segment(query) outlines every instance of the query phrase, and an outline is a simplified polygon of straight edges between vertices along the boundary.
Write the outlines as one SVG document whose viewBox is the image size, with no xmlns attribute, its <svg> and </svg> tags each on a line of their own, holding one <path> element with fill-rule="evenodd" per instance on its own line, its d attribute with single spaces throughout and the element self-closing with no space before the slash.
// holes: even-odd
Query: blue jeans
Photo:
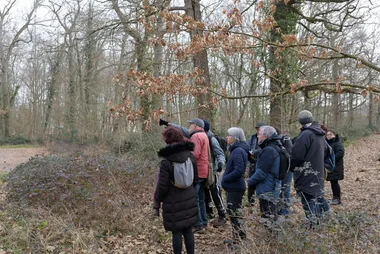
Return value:
<svg viewBox="0 0 380 254">
<path fill-rule="evenodd" d="M 196 194 L 196 197 L 198 205 L 198 224 L 197 222 L 196 226 L 204 226 L 208 224 L 206 209 L 205 198 L 204 187 L 205 179 L 200 179 L 194 186 Z"/>
<path fill-rule="evenodd" d="M 278 214 L 283 215 L 288 215 L 290 211 L 290 197 L 291 185 L 293 177 L 293 172 L 290 172 L 290 170 L 282 181 L 281 187 L 280 198 L 280 202 Z"/>
<path fill-rule="evenodd" d="M 319 220 L 323 217 L 330 214 L 330 209 L 327 201 L 323 196 L 319 197 L 316 197 L 312 195 L 302 192 L 297 193 L 301 196 L 301 199 L 304 211 L 307 218 L 310 222 L 311 227 L 312 226 L 316 224 L 317 225 L 319 224 Z"/>
</svg>

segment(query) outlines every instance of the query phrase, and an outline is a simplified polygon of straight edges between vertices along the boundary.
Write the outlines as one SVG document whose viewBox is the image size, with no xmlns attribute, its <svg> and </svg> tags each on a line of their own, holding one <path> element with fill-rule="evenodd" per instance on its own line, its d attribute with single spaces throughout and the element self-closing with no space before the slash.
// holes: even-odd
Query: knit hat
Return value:
<svg viewBox="0 0 380 254">
<path fill-rule="evenodd" d="M 210 124 L 207 120 L 203 119 L 204 125 L 204 131 L 207 132 L 210 130 Z"/>
<path fill-rule="evenodd" d="M 307 110 L 302 110 L 298 115 L 298 119 L 299 123 L 303 125 L 313 122 L 313 117 L 311 112 Z"/>
<path fill-rule="evenodd" d="M 263 122 L 260 122 L 256 124 L 255 128 L 261 128 L 262 126 L 266 126 L 267 124 Z"/>
<path fill-rule="evenodd" d="M 228 135 L 232 136 L 235 141 L 238 142 L 245 142 L 246 140 L 244 133 L 244 132 L 241 128 L 235 127 L 233 127 L 228 129 Z"/>
<path fill-rule="evenodd" d="M 198 118 L 195 118 L 189 121 L 188 122 L 192 124 L 194 124 L 202 128 L 204 128 L 204 122 L 203 120 Z"/>
</svg>

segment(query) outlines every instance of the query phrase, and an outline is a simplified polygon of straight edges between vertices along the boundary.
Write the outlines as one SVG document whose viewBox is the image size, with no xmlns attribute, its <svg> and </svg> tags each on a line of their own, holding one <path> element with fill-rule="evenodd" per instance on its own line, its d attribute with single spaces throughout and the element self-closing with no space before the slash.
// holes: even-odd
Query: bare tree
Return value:
<svg viewBox="0 0 380 254">
<path fill-rule="evenodd" d="M 6 3 L 4 7 L 0 12 L 0 76 L 2 101 L 1 110 L 2 119 L 1 123 L 2 134 L 6 137 L 10 137 L 10 112 L 11 102 L 17 94 L 18 88 L 12 89 L 10 85 L 9 75 L 10 69 L 10 63 L 13 51 L 18 46 L 23 43 L 29 43 L 31 40 L 31 35 L 23 36 L 33 21 L 34 15 L 37 9 L 41 5 L 41 0 L 34 0 L 32 8 L 26 16 L 22 26 L 12 32 L 7 26 L 11 26 L 10 19 L 11 12 L 18 0 L 6 0 Z"/>
</svg>

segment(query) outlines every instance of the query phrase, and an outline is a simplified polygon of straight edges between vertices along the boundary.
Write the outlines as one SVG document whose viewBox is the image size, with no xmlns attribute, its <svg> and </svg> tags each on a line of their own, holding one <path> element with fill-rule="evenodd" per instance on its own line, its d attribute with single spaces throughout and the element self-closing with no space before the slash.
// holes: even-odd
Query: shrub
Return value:
<svg viewBox="0 0 380 254">
<path fill-rule="evenodd" d="M 0 138 L 0 145 L 16 145 L 27 144 L 31 143 L 31 140 L 27 138 L 19 136 L 13 136 L 9 137 L 6 137 Z"/>
<path fill-rule="evenodd" d="M 22 207 L 46 209 L 57 215 L 71 214 L 75 226 L 91 228 L 99 232 L 122 231 L 128 231 L 133 217 L 127 210 L 139 205 L 146 205 L 146 195 L 151 195 L 155 174 L 151 163 L 142 163 L 133 159 L 126 160 L 110 155 L 97 155 L 89 156 L 81 154 L 76 156 L 60 157 L 55 156 L 44 158 L 37 158 L 20 165 L 7 175 L 7 200 Z"/>
</svg>

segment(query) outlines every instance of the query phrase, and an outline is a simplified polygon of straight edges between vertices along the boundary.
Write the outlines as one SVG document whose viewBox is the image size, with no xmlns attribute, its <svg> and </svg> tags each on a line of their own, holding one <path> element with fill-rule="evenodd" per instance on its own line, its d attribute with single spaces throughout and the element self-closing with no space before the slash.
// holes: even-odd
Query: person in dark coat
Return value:
<svg viewBox="0 0 380 254">
<path fill-rule="evenodd" d="M 318 224 L 320 218 L 329 213 L 329 207 L 324 195 L 324 165 L 325 143 L 325 132 L 323 131 L 318 123 L 313 121 L 313 117 L 310 111 L 304 110 L 299 113 L 298 118 L 299 123 L 302 125 L 301 131 L 294 144 L 292 149 L 290 170 L 294 173 L 294 186 L 297 193 L 301 198 L 306 217 L 310 220 L 310 227 Z"/>
<path fill-rule="evenodd" d="M 259 199 L 260 211 L 262 213 L 262 217 L 267 219 L 273 223 L 277 218 L 277 205 L 281 187 L 281 180 L 278 179 L 280 171 L 280 153 L 275 149 L 281 137 L 277 133 L 275 129 L 271 126 L 262 126 L 259 131 L 258 138 L 259 144 L 262 150 L 258 156 L 255 173 L 248 179 L 248 187 L 256 187 L 256 194 Z"/>
<path fill-rule="evenodd" d="M 261 149 L 258 143 L 258 138 L 257 136 L 261 127 L 268 125 L 264 122 L 260 122 L 256 124 L 255 128 L 257 132 L 251 136 L 249 140 L 248 141 L 250 151 L 249 152 L 249 172 L 248 176 L 250 177 L 255 173 L 257 158 L 261 150 Z M 255 202 L 255 187 L 249 187 L 248 185 L 248 200 L 250 205 L 253 206 Z"/>
<path fill-rule="evenodd" d="M 344 179 L 344 165 L 343 160 L 344 154 L 345 152 L 344 147 L 339 136 L 334 131 L 330 130 L 328 130 L 326 134 L 326 138 L 328 143 L 332 148 L 334 152 L 335 156 L 335 166 L 334 170 L 327 175 L 327 181 L 330 181 L 333 194 L 333 198 L 331 202 L 332 205 L 336 205 L 341 204 L 341 189 L 338 181 Z"/>
<path fill-rule="evenodd" d="M 227 142 L 229 146 L 230 155 L 227 162 L 225 171 L 224 171 L 221 184 L 226 193 L 227 205 L 227 211 L 229 215 L 233 230 L 233 240 L 226 240 L 225 243 L 232 244 L 238 244 L 242 240 L 246 239 L 246 233 L 243 227 L 244 225 L 242 210 L 242 200 L 246 189 L 246 185 L 244 177 L 248 160 L 249 147 L 245 138 L 244 132 L 241 128 L 233 127 L 228 129 Z"/>
<path fill-rule="evenodd" d="M 163 215 L 163 222 L 165 230 L 172 232 L 172 241 L 174 253 L 178 254 L 182 253 L 182 236 L 184 236 L 185 244 L 187 253 L 194 253 L 194 234 L 191 227 L 198 221 L 198 210 L 195 190 L 192 184 L 189 188 L 179 188 L 174 185 L 174 171 L 173 162 L 183 163 L 190 157 L 194 171 L 194 178 L 193 182 L 197 182 L 197 166 L 196 159 L 192 152 L 194 149 L 194 144 L 190 142 L 185 142 L 182 133 L 178 128 L 172 127 L 167 127 L 163 133 L 163 138 L 167 145 L 158 152 L 158 155 L 163 158 L 160 164 L 158 181 L 154 195 L 154 204 L 155 214 L 159 215 L 160 204 L 162 203 Z"/>
</svg>

